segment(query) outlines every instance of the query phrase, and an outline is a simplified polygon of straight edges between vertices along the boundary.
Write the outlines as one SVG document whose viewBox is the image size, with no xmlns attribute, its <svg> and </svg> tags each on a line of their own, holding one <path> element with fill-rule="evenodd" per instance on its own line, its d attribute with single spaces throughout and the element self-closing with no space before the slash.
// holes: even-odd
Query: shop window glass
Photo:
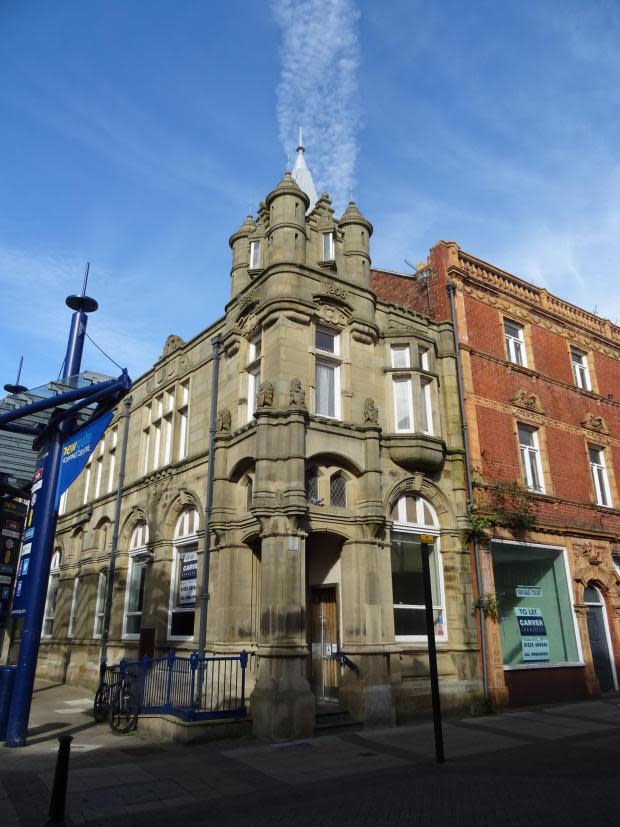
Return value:
<svg viewBox="0 0 620 827">
<path fill-rule="evenodd" d="M 572 604 L 567 581 L 563 550 L 534 545 L 492 542 L 491 546 L 496 595 L 498 600 L 503 661 L 505 666 L 532 665 L 538 663 L 558 664 L 579 662 L 579 656 L 575 633 Z"/>
</svg>

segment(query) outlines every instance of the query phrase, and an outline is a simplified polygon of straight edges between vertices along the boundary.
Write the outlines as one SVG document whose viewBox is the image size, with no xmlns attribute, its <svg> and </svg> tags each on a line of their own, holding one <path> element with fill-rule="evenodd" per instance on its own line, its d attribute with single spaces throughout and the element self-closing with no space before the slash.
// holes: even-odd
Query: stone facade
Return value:
<svg viewBox="0 0 620 827">
<path fill-rule="evenodd" d="M 617 484 L 620 463 L 620 328 L 461 250 L 454 242 L 441 242 L 432 249 L 423 279 L 376 271 L 371 282 L 379 297 L 389 301 L 398 294 L 403 305 L 426 312 L 438 320 L 450 319 L 447 283 L 454 285 L 469 451 L 474 483 L 474 514 L 491 517 L 499 495 L 512 498 L 511 508 L 528 513 L 528 525 L 490 524 L 480 537 L 484 593 L 500 597 L 498 619 L 486 617 L 490 695 L 498 705 L 543 702 L 594 695 L 617 688 L 620 669 L 620 495 Z M 572 641 L 563 655 L 550 651 L 550 662 L 517 662 L 522 652 L 508 652 L 508 641 L 518 642 L 509 632 L 517 602 L 551 617 L 552 609 L 543 609 L 544 593 L 515 601 L 514 590 L 529 584 L 513 583 L 511 599 L 497 580 L 506 581 L 503 570 L 528 575 L 526 559 L 543 567 L 555 555 L 558 584 L 557 600 L 567 599 L 560 632 Z M 506 484 L 517 483 L 524 496 Z M 552 642 L 554 633 L 547 628 L 547 637 Z"/>
<path fill-rule="evenodd" d="M 250 705 L 255 733 L 272 738 L 300 737 L 312 733 L 317 701 L 336 702 L 366 724 L 393 724 L 429 710 L 430 698 L 420 592 L 420 532 L 437 536 L 433 558 L 434 598 L 441 689 L 445 708 L 466 708 L 480 700 L 481 686 L 470 558 L 462 533 L 467 526 L 465 472 L 452 327 L 398 303 L 381 301 L 371 286 L 369 242 L 373 227 L 352 202 L 338 220 L 325 193 L 307 216 L 308 198 L 288 173 L 232 237 L 232 292 L 223 317 L 188 343 L 170 335 L 159 362 L 134 384 L 108 660 L 136 656 L 141 631 L 153 629 L 155 652 L 194 650 L 198 637 L 198 611 L 194 611 L 192 589 L 181 591 L 180 577 L 197 553 L 201 581 L 214 335 L 222 337 L 216 431 L 207 648 L 212 652 L 251 652 Z M 98 672 L 101 599 L 109 556 L 123 419 L 118 413 L 101 448 L 69 492 L 58 525 L 58 594 L 41 648 L 40 673 L 49 677 L 95 685 Z M 327 657 L 336 650 L 347 654 L 356 672 Z"/>
</svg>

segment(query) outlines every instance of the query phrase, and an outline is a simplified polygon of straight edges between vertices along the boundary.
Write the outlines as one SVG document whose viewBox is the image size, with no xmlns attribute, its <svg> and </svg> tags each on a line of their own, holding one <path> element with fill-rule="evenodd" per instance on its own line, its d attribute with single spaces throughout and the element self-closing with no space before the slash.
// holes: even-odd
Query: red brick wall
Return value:
<svg viewBox="0 0 620 827">
<path fill-rule="evenodd" d="M 617 402 L 620 402 L 620 363 L 606 355 L 595 351 L 594 356 L 595 373 L 598 384 L 599 392 L 602 396 L 606 397 L 611 393 Z"/>
<path fill-rule="evenodd" d="M 556 334 L 532 324 L 529 328 L 534 356 L 534 365 L 529 366 L 547 376 L 554 377 L 570 384 L 574 381 L 572 371 L 569 349 L 566 340 Z"/>
<path fill-rule="evenodd" d="M 501 359 L 505 358 L 503 329 L 500 323 L 500 316 L 497 310 L 468 296 L 464 296 L 464 306 L 466 318 L 467 334 L 467 340 L 469 345 L 477 350 L 493 355 Z"/>
</svg>

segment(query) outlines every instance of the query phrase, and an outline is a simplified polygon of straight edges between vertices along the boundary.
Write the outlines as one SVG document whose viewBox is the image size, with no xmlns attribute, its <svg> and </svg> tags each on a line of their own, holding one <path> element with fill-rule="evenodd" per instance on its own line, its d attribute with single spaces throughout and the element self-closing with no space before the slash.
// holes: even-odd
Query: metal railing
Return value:
<svg viewBox="0 0 620 827">
<path fill-rule="evenodd" d="M 200 657 L 194 652 L 188 657 L 179 657 L 171 649 L 166 656 L 157 658 L 144 657 L 136 662 L 122 659 L 118 665 L 106 667 L 105 684 L 113 681 L 120 671 L 129 677 L 132 689 L 138 700 L 141 714 L 156 713 L 170 714 L 188 721 L 225 718 L 242 718 L 246 716 L 245 695 L 246 670 L 248 663 L 248 653 L 244 651 L 237 655 Z"/>
</svg>

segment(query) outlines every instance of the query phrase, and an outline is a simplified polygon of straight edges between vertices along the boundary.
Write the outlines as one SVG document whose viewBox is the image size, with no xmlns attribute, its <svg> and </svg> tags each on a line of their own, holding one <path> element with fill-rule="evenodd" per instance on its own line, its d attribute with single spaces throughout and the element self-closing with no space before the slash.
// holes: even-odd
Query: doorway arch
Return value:
<svg viewBox="0 0 620 827">
<path fill-rule="evenodd" d="M 601 593 L 594 583 L 590 582 L 584 591 L 584 604 L 588 607 L 587 622 L 588 633 L 592 655 L 594 669 L 599 682 L 601 692 L 609 692 L 618 688 L 617 676 L 614 664 L 604 599 Z"/>
</svg>

